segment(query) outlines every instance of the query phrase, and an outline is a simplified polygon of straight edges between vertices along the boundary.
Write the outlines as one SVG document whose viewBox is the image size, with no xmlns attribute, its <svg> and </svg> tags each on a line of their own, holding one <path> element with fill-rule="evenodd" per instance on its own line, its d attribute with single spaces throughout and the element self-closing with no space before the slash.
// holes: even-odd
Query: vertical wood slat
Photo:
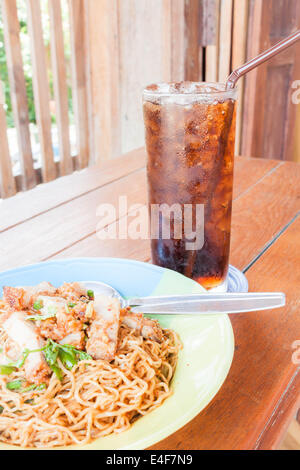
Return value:
<svg viewBox="0 0 300 470">
<path fill-rule="evenodd" d="M 218 82 L 218 70 L 219 48 L 219 32 L 220 10 L 220 0 L 205 0 L 204 5 L 204 11 L 203 15 L 206 20 L 206 29 L 205 38 L 203 38 L 203 44 L 206 48 L 205 73 L 205 80 L 208 82 Z"/>
<path fill-rule="evenodd" d="M 285 160 L 295 160 L 294 156 L 294 152 L 299 142 L 299 123 L 300 125 L 299 116 L 299 104 L 298 106 L 292 103 L 292 95 L 294 91 L 292 87 L 292 83 L 300 78 L 300 60 L 299 62 L 300 47 L 299 40 L 290 50 L 292 56 L 292 60 L 290 64 L 291 70 L 291 80 L 289 84 L 288 98 L 287 111 L 285 121 L 285 127 L 284 144 L 282 156 Z M 293 25 L 289 24 L 289 29 L 288 34 L 292 33 L 292 30 L 296 30 L 300 29 L 300 2 L 297 0 L 294 13 L 296 18 Z"/>
<path fill-rule="evenodd" d="M 254 125 L 255 125 L 255 107 L 254 105 L 256 97 L 256 88 L 255 84 L 259 75 L 257 74 L 263 71 L 256 68 L 247 75 L 245 91 L 244 102 L 243 122 L 248 124 L 243 129 L 242 150 L 242 154 L 249 157 L 252 153 Z M 249 37 L 247 54 L 249 59 L 254 57 L 260 53 L 261 33 L 262 35 L 261 25 L 263 9 L 263 0 L 256 0 L 255 4 L 252 4 L 250 12 L 248 37 Z M 258 157 L 263 155 L 254 155 Z M 263 112 L 262 108 L 261 112 Z"/>
<path fill-rule="evenodd" d="M 171 58 L 170 56 L 171 64 L 171 80 L 179 82 L 184 80 L 185 66 L 185 24 L 184 20 L 185 8 L 185 0 L 170 0 L 171 20 Z"/>
<path fill-rule="evenodd" d="M 45 48 L 42 28 L 40 2 L 35 0 L 27 0 L 28 24 L 31 47 L 33 74 L 34 98 L 41 150 L 43 182 L 47 182 L 56 178 L 56 170 L 53 153 L 51 133 L 51 120 L 49 104 L 50 104 L 50 96 L 45 54 Z"/>
<path fill-rule="evenodd" d="M 184 16 L 184 0 L 171 0 L 171 13 L 172 17 L 171 30 L 171 80 L 176 81 L 180 81 L 184 80 L 184 58 L 185 48 L 184 35 L 185 31 Z"/>
<path fill-rule="evenodd" d="M 162 46 L 162 50 L 165 52 L 161 55 L 162 69 L 162 81 L 167 82 L 171 81 L 172 71 L 172 32 L 173 28 L 172 21 L 172 0 L 162 0 L 162 9 L 163 11 L 161 25 L 162 35 L 161 33 Z"/>
<path fill-rule="evenodd" d="M 86 12 L 87 4 L 84 0 L 69 0 L 70 26 L 71 50 L 72 71 L 73 93 L 73 101 L 77 140 L 78 158 L 78 167 L 81 169 L 87 166 L 89 162 L 89 131 L 88 108 L 88 104 L 86 64 L 86 52 L 87 48 L 86 33 L 86 20 L 85 16 Z M 100 44 L 95 44 L 95 47 L 99 48 Z"/>
<path fill-rule="evenodd" d="M 0 149 L 0 183 L 1 197 L 6 198 L 12 196 L 16 193 L 16 189 L 15 182 L 12 171 L 12 164 L 9 151 L 7 135 L 6 117 L 4 109 L 4 98 L 3 85 L 0 81 L 0 140 L 1 144 Z"/>
<path fill-rule="evenodd" d="M 296 43 L 295 45 L 246 75 L 246 87 L 243 120 L 244 124 L 242 146 L 242 153 L 247 156 L 252 155 L 259 157 L 278 159 L 293 159 L 293 146 L 295 142 L 296 128 L 296 106 L 292 103 L 291 96 L 293 91 L 291 87 L 292 82 L 299 77 L 300 71 L 299 53 L 300 44 Z M 300 27 L 300 4 L 298 0 L 292 0 L 288 2 L 271 0 L 255 0 L 250 11 L 250 21 L 248 57 L 250 58 L 255 56 Z"/>
<path fill-rule="evenodd" d="M 219 48 L 219 71 L 218 82 L 225 82 L 230 73 L 231 61 L 231 43 L 232 21 L 233 0 L 221 0 L 220 9 L 220 25 Z"/>
<path fill-rule="evenodd" d="M 120 8 L 118 0 L 88 0 L 88 18 L 91 84 L 93 102 L 92 106 L 95 160 L 97 164 L 105 159 L 113 158 L 119 155 L 121 151 L 121 120 L 120 97 L 120 74 L 119 51 L 119 14 Z"/>
<path fill-rule="evenodd" d="M 24 75 L 20 41 L 20 28 L 17 13 L 17 9 L 16 0 L 1 0 L 5 42 L 6 56 L 9 79 L 12 105 L 15 125 L 17 132 L 20 165 L 22 176 L 22 189 L 25 190 L 35 187 L 36 181 L 33 163 L 32 152 L 30 137 L 28 109 L 28 102 L 26 92 L 25 76 Z"/>
<path fill-rule="evenodd" d="M 55 101 L 56 105 L 56 118 L 58 131 L 60 155 L 60 175 L 66 175 L 72 172 L 73 168 L 70 146 L 69 133 L 68 99 L 68 93 L 66 67 L 64 49 L 64 40 L 62 22 L 61 5 L 60 0 L 49 0 L 49 11 L 51 34 L 51 53 L 53 77 Z"/>
<path fill-rule="evenodd" d="M 232 71 L 246 62 L 247 52 L 248 19 L 249 4 L 249 0 L 234 0 L 233 21 L 232 55 Z M 244 88 L 244 76 L 239 80 L 238 87 L 238 103 L 237 118 L 236 141 L 236 154 L 241 154 L 241 143 L 242 121 L 243 108 Z"/>
<path fill-rule="evenodd" d="M 197 0 L 186 0 L 185 5 L 185 34 L 186 38 L 185 51 L 185 76 L 186 80 L 197 81 L 202 81 L 203 75 L 202 59 L 203 57 L 203 50 L 200 46 L 200 39 L 202 20 L 202 4 Z"/>
</svg>

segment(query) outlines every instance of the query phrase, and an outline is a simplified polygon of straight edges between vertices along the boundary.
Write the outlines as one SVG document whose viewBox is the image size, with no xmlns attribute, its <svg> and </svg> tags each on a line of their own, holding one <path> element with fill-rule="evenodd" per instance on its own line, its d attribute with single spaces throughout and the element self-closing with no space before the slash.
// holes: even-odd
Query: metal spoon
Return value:
<svg viewBox="0 0 300 470">
<path fill-rule="evenodd" d="M 223 293 L 213 294 L 205 293 L 201 294 L 161 296 L 124 299 L 116 289 L 109 285 L 101 282 L 93 281 L 80 282 L 88 289 L 92 290 L 97 294 L 103 294 L 120 299 L 121 308 L 130 307 L 133 312 L 137 313 L 167 315 L 190 315 L 224 314 L 228 314 L 257 311 L 279 308 L 284 306 L 286 302 L 285 294 L 281 293 Z"/>
</svg>

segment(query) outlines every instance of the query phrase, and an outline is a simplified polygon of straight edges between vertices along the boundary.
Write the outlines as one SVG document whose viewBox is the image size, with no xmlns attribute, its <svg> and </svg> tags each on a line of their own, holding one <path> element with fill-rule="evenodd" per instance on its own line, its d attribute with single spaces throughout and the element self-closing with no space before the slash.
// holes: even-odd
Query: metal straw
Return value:
<svg viewBox="0 0 300 470">
<path fill-rule="evenodd" d="M 300 40 L 300 30 L 299 30 L 289 36 L 261 54 L 251 60 L 245 64 L 235 70 L 229 77 L 226 84 L 226 89 L 230 89 L 235 88 L 237 81 L 244 75 L 255 68 L 281 52 L 292 45 L 297 41 Z"/>
</svg>

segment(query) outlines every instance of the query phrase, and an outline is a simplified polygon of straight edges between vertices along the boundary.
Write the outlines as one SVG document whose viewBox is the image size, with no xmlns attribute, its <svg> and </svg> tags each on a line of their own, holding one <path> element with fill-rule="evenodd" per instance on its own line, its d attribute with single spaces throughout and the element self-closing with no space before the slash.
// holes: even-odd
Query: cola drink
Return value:
<svg viewBox="0 0 300 470">
<path fill-rule="evenodd" d="M 204 236 L 203 245 L 200 249 L 188 250 L 186 246 L 186 235 L 184 231 L 184 219 L 182 237 L 174 236 L 174 214 L 170 215 L 166 222 L 166 214 L 160 214 L 159 225 L 169 223 L 171 228 L 171 237 L 164 238 L 158 228 L 159 235 L 151 240 L 152 259 L 155 264 L 175 270 L 197 281 L 207 289 L 226 290 L 226 283 L 229 261 L 234 159 L 236 116 L 236 89 L 226 91 L 224 85 L 203 83 L 182 82 L 180 83 L 157 84 L 147 87 L 144 92 L 144 117 L 146 136 L 146 145 L 148 157 L 148 185 L 150 206 L 166 204 L 170 206 L 174 204 L 198 206 L 203 204 L 204 212 Z"/>
</svg>

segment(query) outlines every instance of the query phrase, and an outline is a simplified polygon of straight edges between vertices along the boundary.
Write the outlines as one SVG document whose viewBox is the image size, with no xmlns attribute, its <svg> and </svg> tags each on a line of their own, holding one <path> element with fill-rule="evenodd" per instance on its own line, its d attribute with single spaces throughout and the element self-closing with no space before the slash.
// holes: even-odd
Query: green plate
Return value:
<svg viewBox="0 0 300 470">
<path fill-rule="evenodd" d="M 153 445 L 175 432 L 191 420 L 207 406 L 220 389 L 229 371 L 232 362 L 234 350 L 234 336 L 228 315 L 215 316 L 183 317 L 176 316 L 160 317 L 160 324 L 179 333 L 183 346 L 172 383 L 173 394 L 157 409 L 135 422 L 129 431 L 119 434 L 101 438 L 86 446 L 72 446 L 67 449 L 90 449 L 121 450 L 144 449 Z M 34 285 L 43 280 L 47 280 L 58 286 L 64 281 L 97 280 L 113 285 L 126 297 L 132 296 L 181 294 L 204 292 L 203 288 L 193 281 L 175 272 L 144 263 L 129 260 L 110 258 L 84 258 L 78 259 L 53 261 L 11 270 L 0 274 L 0 285 Z M 17 449 L 12 446 L 0 445 L 0 449 Z"/>
</svg>

